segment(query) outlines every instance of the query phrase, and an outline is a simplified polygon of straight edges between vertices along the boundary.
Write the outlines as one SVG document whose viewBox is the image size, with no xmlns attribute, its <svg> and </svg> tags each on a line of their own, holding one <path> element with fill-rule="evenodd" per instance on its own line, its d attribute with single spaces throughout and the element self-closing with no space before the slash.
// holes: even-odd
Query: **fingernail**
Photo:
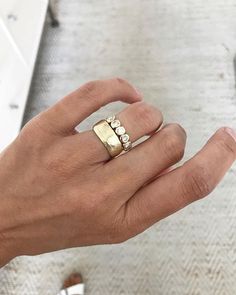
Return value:
<svg viewBox="0 0 236 295">
<path fill-rule="evenodd" d="M 236 143 L 236 131 L 234 129 L 227 127 L 226 126 L 225 130 L 231 137 L 232 135 L 232 137 L 235 141 Z"/>
</svg>

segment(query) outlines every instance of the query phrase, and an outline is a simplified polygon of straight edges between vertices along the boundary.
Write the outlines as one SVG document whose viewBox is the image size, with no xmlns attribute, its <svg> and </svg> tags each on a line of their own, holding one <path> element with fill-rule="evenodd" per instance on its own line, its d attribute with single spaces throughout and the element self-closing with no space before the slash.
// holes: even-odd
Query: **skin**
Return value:
<svg viewBox="0 0 236 295">
<path fill-rule="evenodd" d="M 142 97 L 126 80 L 116 79 L 92 81 L 84 85 L 49 109 L 41 113 L 27 124 L 13 143 L 0 154 L 0 265 L 2 266 L 18 255 L 34 255 L 71 247 L 122 242 L 140 233 L 155 223 L 187 205 L 208 195 L 216 186 L 233 163 L 236 156 L 236 135 L 232 129 L 224 127 L 217 131 L 202 149 L 191 159 L 176 169 L 171 168 L 183 158 L 187 134 L 179 124 L 170 124 L 163 127 L 156 132 L 163 122 L 163 117 L 160 110 L 141 101 Z M 111 160 L 105 148 L 93 131 L 74 132 L 77 125 L 102 106 L 118 100 L 131 104 L 117 115 L 134 142 L 145 135 L 149 135 L 148 139 L 137 145 L 129 152 Z"/>
</svg>

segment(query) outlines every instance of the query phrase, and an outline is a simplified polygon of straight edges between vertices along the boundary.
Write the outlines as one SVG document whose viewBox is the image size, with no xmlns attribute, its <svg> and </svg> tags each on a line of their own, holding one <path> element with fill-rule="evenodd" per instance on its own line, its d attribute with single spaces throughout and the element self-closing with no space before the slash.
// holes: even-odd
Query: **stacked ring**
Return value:
<svg viewBox="0 0 236 295">
<path fill-rule="evenodd" d="M 129 135 L 127 134 L 125 129 L 121 124 L 121 122 L 117 119 L 116 119 L 115 115 L 108 117 L 106 120 L 119 138 L 122 144 L 124 151 L 129 151 L 132 147 L 132 143 L 131 143 Z"/>
<path fill-rule="evenodd" d="M 122 126 L 120 121 L 114 116 L 109 116 L 106 120 L 102 120 L 97 123 L 93 126 L 93 130 L 100 140 L 104 145 L 111 157 L 113 158 L 120 154 L 123 151 L 128 151 L 132 148 L 132 144 L 129 136 L 126 132 L 125 128 Z"/>
</svg>

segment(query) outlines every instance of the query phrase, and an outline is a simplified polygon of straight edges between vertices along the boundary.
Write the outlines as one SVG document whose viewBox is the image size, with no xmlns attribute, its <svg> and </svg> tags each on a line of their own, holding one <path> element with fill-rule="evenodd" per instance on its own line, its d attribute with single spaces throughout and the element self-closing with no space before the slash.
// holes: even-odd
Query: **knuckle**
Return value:
<svg viewBox="0 0 236 295">
<path fill-rule="evenodd" d="M 35 119 L 33 119 L 27 123 L 23 128 L 17 137 L 15 141 L 18 143 L 22 153 L 28 154 L 28 156 L 40 158 L 45 151 L 46 151 L 45 147 L 45 143 L 48 142 L 48 136 L 46 136 L 46 133 L 42 130 L 40 130 L 40 126 L 37 124 Z"/>
<path fill-rule="evenodd" d="M 101 90 L 101 80 L 93 80 L 95 81 L 90 81 L 86 83 L 82 86 L 81 86 L 80 90 L 84 96 L 94 99 L 95 98 L 100 94 Z"/>
<path fill-rule="evenodd" d="M 192 170 L 185 174 L 183 185 L 184 196 L 186 196 L 188 201 L 194 201 L 202 198 L 206 196 L 211 193 L 214 188 L 214 185 L 213 185 L 211 176 L 207 168 L 204 167 L 200 165 L 198 165 Z"/>
<path fill-rule="evenodd" d="M 36 144 L 37 141 L 39 143 L 42 142 L 43 136 L 43 134 L 41 126 L 39 122 L 38 118 L 35 117 L 25 124 L 21 131 L 19 135 L 24 138 L 25 143 L 32 145 Z M 37 132 L 34 131 L 38 130 L 37 131 Z M 37 134 L 37 136 L 34 135 Z"/>
<path fill-rule="evenodd" d="M 135 112 L 136 112 L 137 119 L 142 121 L 142 124 L 147 131 L 149 132 L 153 130 L 158 127 L 163 120 L 162 113 L 156 108 L 155 107 L 144 102 L 142 102 L 136 104 L 136 108 L 137 108 Z"/>
<path fill-rule="evenodd" d="M 174 128 L 180 133 L 184 134 L 185 137 L 186 135 L 185 129 L 181 126 L 181 125 L 177 123 L 170 124 L 174 127 L 172 128 Z"/>
<path fill-rule="evenodd" d="M 174 124 L 167 129 L 169 129 L 167 133 L 163 142 L 164 147 L 163 149 L 166 154 L 167 158 L 171 160 L 172 161 L 180 161 L 183 157 L 184 154 L 186 137 L 182 135 L 183 131 L 183 130 L 181 126 L 177 124 Z"/>
</svg>

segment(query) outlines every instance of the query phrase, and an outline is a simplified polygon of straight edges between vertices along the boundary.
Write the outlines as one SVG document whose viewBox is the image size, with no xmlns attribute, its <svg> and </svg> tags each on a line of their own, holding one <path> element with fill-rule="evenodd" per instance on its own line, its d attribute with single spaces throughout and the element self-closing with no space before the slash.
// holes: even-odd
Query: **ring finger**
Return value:
<svg viewBox="0 0 236 295">
<path fill-rule="evenodd" d="M 159 129 L 163 122 L 163 117 L 161 112 L 155 107 L 148 104 L 144 102 L 137 102 L 127 107 L 122 111 L 115 116 L 121 123 L 125 128 L 126 132 L 129 136 L 132 143 L 133 143 L 144 136 L 152 133 Z M 102 143 L 93 131 L 86 131 L 79 134 L 75 135 L 81 142 L 87 142 L 87 149 L 89 146 L 89 151 L 90 159 L 94 162 L 101 162 L 109 160 L 110 156 L 108 152 Z"/>
</svg>

